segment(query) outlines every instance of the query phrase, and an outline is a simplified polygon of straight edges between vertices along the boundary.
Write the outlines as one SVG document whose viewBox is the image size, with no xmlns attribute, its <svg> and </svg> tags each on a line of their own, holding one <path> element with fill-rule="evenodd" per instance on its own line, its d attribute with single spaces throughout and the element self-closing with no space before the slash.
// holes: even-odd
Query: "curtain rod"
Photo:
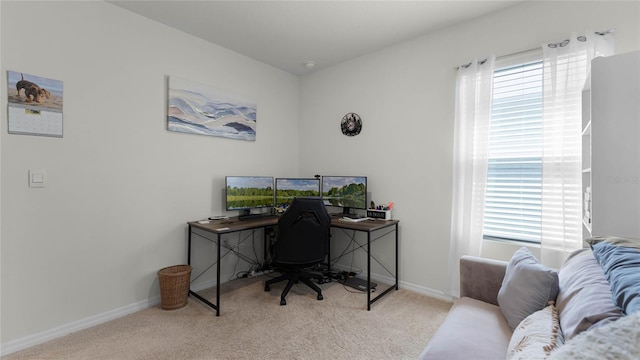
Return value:
<svg viewBox="0 0 640 360">
<path fill-rule="evenodd" d="M 496 56 L 496 59 L 504 58 L 505 57 L 518 55 L 533 51 L 540 49 L 540 47 L 535 47 L 537 48 L 533 48 L 512 53 L 498 56 Z M 569 43 L 570 39 L 566 39 L 562 41 L 557 43 L 550 43 L 546 45 L 551 48 L 564 47 Z M 597 31 L 593 33 L 600 36 L 604 36 L 615 32 L 615 29 L 610 29 L 603 31 Z M 455 70 L 459 70 L 461 68 L 467 68 L 473 63 L 469 62 L 469 63 L 462 65 L 456 67 Z M 578 36 L 578 40 L 583 42 L 587 40 L 585 36 Z M 486 58 L 478 61 L 479 64 L 484 64 L 487 60 Z"/>
</svg>

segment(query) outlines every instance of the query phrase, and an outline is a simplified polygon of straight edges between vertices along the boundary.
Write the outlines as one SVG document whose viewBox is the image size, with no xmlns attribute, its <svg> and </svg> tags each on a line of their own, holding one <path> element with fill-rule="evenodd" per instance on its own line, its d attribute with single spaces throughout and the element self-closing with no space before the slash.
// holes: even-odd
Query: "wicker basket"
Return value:
<svg viewBox="0 0 640 360">
<path fill-rule="evenodd" d="M 187 303 L 190 281 L 190 277 L 192 269 L 191 265 L 175 265 L 158 270 L 158 275 L 160 287 L 161 299 L 161 308 L 167 310 L 177 309 L 185 306 Z"/>
</svg>

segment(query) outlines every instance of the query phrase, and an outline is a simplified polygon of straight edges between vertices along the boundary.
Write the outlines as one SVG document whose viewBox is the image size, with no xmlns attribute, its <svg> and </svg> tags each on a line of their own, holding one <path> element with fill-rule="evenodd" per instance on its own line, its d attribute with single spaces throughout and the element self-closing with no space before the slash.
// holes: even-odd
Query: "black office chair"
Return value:
<svg viewBox="0 0 640 360">
<path fill-rule="evenodd" d="M 279 235 L 274 247 L 273 265 L 283 275 L 265 282 L 265 291 L 270 291 L 270 285 L 285 280 L 289 280 L 281 295 L 280 305 L 286 305 L 285 298 L 292 286 L 300 280 L 305 284 L 317 292 L 317 300 L 323 300 L 321 289 L 310 279 L 322 279 L 322 275 L 311 273 L 306 270 L 324 261 L 328 251 L 331 218 L 325 208 L 321 198 L 295 198 L 285 212 L 278 221 Z"/>
</svg>

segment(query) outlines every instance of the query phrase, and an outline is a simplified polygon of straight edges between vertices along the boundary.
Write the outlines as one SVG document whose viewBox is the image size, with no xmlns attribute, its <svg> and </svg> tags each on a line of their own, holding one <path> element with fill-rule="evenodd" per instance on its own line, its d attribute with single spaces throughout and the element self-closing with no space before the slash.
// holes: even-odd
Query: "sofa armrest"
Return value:
<svg viewBox="0 0 640 360">
<path fill-rule="evenodd" d="M 465 255 L 460 258 L 460 297 L 468 297 L 483 301 L 491 304 L 498 305 L 497 300 L 497 296 L 503 280 L 508 262 Z"/>
</svg>

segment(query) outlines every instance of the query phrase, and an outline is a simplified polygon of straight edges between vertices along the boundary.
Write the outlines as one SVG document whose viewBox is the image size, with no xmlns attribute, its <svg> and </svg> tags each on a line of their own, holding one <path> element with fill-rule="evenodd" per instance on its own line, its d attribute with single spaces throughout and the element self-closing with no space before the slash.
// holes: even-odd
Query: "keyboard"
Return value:
<svg viewBox="0 0 640 360">
<path fill-rule="evenodd" d="M 372 218 L 368 217 L 354 218 L 346 217 L 342 217 L 339 219 L 343 221 L 354 222 L 360 222 L 369 220 L 373 220 Z"/>
</svg>

